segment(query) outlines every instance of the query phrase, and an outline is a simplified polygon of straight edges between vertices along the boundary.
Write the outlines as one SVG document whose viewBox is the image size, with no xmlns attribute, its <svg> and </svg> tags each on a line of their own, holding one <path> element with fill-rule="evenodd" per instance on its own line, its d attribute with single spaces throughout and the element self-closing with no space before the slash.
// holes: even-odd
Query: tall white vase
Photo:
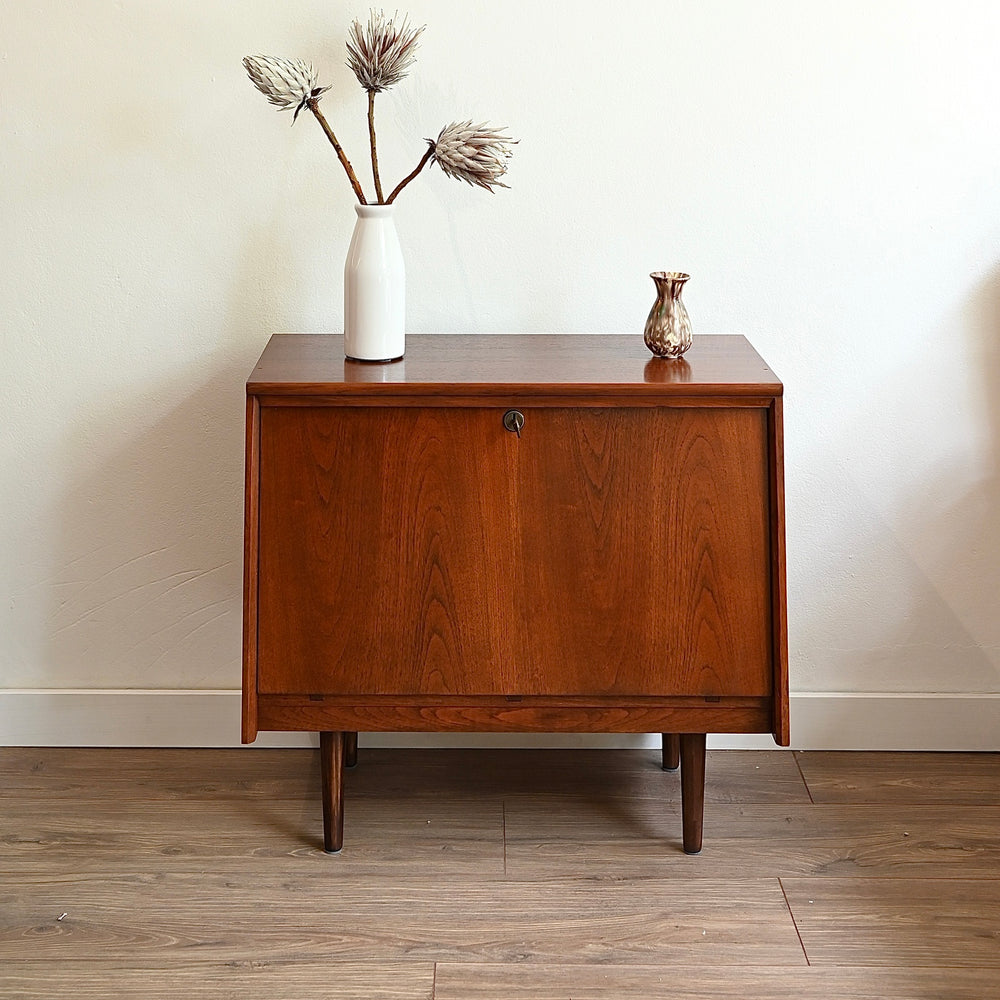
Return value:
<svg viewBox="0 0 1000 1000">
<path fill-rule="evenodd" d="M 350 358 L 367 361 L 387 361 L 401 358 L 405 351 L 405 270 L 401 247 L 393 219 L 394 205 L 355 205 L 357 219 L 344 270 L 344 317 L 345 355 Z"/>
</svg>

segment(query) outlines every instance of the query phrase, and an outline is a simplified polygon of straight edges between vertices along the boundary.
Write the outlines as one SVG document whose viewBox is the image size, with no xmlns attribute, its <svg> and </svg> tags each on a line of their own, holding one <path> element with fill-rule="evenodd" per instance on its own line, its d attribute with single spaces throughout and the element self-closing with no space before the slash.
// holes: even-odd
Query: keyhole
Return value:
<svg viewBox="0 0 1000 1000">
<path fill-rule="evenodd" d="M 519 438 L 521 430 L 524 424 L 524 416 L 519 410 L 509 410 L 504 414 L 503 421 L 505 428 L 509 431 L 516 433 Z"/>
</svg>

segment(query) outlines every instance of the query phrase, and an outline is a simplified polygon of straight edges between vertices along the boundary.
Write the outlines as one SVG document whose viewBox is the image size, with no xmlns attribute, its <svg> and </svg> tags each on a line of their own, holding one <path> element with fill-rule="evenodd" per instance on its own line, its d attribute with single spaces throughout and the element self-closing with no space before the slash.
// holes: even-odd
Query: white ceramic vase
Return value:
<svg viewBox="0 0 1000 1000">
<path fill-rule="evenodd" d="M 405 350 L 405 269 L 401 248 L 393 217 L 394 205 L 355 205 L 357 219 L 344 270 L 344 319 L 345 353 L 348 358 L 365 361 L 390 361 L 403 357 Z"/>
</svg>

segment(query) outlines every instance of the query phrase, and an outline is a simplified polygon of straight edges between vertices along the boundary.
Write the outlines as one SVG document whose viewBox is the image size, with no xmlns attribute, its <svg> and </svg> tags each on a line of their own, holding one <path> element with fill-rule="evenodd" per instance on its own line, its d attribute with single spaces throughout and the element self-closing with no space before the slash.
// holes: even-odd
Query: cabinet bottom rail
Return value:
<svg viewBox="0 0 1000 1000">
<path fill-rule="evenodd" d="M 256 717 L 243 741 L 250 743 L 258 731 L 353 732 L 361 731 L 378 732 L 603 733 L 697 732 L 728 733 L 772 733 L 776 731 L 774 707 L 771 698 L 721 700 L 717 703 L 693 698 L 688 703 L 615 706 L 583 703 L 556 705 L 511 703 L 507 704 L 368 704 L 311 700 L 306 696 L 258 695 Z"/>
</svg>

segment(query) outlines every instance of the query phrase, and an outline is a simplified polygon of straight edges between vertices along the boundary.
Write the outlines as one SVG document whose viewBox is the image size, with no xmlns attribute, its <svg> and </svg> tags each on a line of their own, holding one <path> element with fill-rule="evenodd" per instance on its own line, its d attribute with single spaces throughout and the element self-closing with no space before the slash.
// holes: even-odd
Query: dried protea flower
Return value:
<svg viewBox="0 0 1000 1000">
<path fill-rule="evenodd" d="M 367 25 L 363 27 L 357 19 L 351 24 L 347 46 L 349 56 L 348 65 L 354 73 L 362 87 L 370 93 L 378 93 L 397 83 L 404 77 L 414 61 L 418 37 L 425 28 L 410 28 L 407 16 L 400 24 L 396 24 L 397 14 L 386 21 L 384 12 L 371 10 Z"/>
<path fill-rule="evenodd" d="M 258 55 L 243 58 L 243 65 L 251 81 L 270 103 L 282 110 L 294 109 L 293 122 L 310 100 L 315 100 L 327 91 L 328 87 L 318 87 L 316 73 L 312 66 L 302 61 Z"/>
<path fill-rule="evenodd" d="M 451 124 L 442 129 L 436 140 L 429 140 L 433 158 L 447 176 L 488 189 L 491 193 L 494 186 L 508 187 L 499 180 L 506 173 L 508 161 L 512 154 L 511 146 L 517 142 L 505 134 L 503 130 L 483 124 L 475 125 L 470 121 Z"/>
</svg>

